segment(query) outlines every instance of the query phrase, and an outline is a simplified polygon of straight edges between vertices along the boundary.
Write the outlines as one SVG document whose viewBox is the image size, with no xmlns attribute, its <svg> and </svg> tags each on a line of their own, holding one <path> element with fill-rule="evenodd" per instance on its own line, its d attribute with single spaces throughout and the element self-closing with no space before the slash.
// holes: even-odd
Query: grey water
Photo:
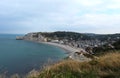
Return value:
<svg viewBox="0 0 120 78">
<path fill-rule="evenodd" d="M 57 47 L 45 44 L 42 44 L 28 41 L 20 40 L 15 40 L 15 37 L 19 35 L 4 34 L 0 34 L 0 73 L 5 73 L 9 75 L 16 74 L 16 73 L 18 74 L 22 74 L 20 75 L 26 74 L 32 70 L 33 69 L 39 69 L 44 66 L 43 65 L 47 63 L 50 58 L 53 62 L 54 62 L 58 61 L 62 59 L 66 56 L 65 51 Z"/>
</svg>

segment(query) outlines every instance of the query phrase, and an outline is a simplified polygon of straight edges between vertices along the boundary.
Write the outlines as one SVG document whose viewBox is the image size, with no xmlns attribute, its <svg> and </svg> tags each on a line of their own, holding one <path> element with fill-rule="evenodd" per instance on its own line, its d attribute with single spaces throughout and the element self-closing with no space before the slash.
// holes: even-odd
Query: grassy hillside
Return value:
<svg viewBox="0 0 120 78">
<path fill-rule="evenodd" d="M 49 33 L 51 32 L 45 32 L 47 33 L 43 32 L 45 33 L 39 32 L 42 36 L 52 39 L 61 39 L 59 40 L 64 39 L 71 40 L 71 38 L 76 41 L 81 40 L 92 40 L 93 38 L 92 37 L 85 34 L 78 33 L 74 32 L 63 32 L 57 31 L 59 32 L 53 32 Z"/>
<path fill-rule="evenodd" d="M 89 62 L 79 62 L 71 60 L 65 60 L 53 65 L 45 67 L 41 72 L 33 72 L 28 75 L 27 78 L 120 78 L 120 51 L 119 51 L 112 53 L 108 53 L 99 57 L 99 59 L 95 59 Z"/>
<path fill-rule="evenodd" d="M 103 34 L 105 35 L 101 34 L 97 34 L 87 33 L 82 33 L 72 32 L 62 31 L 58 31 L 56 32 L 40 32 L 36 33 L 36 36 L 34 37 L 38 37 L 38 34 L 40 34 L 45 37 L 52 39 L 61 39 L 59 40 L 64 39 L 71 40 L 71 38 L 76 41 L 81 40 L 96 40 L 97 39 L 102 41 L 111 40 L 117 40 L 117 38 L 120 38 L 120 34 Z"/>
</svg>

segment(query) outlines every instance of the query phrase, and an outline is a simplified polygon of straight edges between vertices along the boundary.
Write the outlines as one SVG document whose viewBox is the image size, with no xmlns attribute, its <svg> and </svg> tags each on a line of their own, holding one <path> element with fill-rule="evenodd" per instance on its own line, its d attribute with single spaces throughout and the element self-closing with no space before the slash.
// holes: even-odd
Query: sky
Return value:
<svg viewBox="0 0 120 78">
<path fill-rule="evenodd" d="M 32 32 L 44 32 L 63 31 L 71 31 L 83 33 L 88 33 L 107 34 L 120 33 L 120 0 L 0 0 L 0 33 L 7 33 L 12 34 L 10 33 L 16 34 L 20 34 Z"/>
</svg>

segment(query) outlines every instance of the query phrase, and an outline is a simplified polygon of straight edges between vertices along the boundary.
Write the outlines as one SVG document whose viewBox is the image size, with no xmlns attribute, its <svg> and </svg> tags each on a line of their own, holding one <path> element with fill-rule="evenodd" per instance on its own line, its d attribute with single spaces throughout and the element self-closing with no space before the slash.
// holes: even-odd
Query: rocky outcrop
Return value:
<svg viewBox="0 0 120 78">
<path fill-rule="evenodd" d="M 35 41 L 40 42 L 38 41 L 42 42 L 40 41 L 44 41 L 45 38 L 40 34 L 36 33 L 30 33 L 26 34 L 23 38 L 24 40 Z"/>
<path fill-rule="evenodd" d="M 17 35 L 16 40 L 23 40 L 23 36 L 18 36 Z"/>
</svg>

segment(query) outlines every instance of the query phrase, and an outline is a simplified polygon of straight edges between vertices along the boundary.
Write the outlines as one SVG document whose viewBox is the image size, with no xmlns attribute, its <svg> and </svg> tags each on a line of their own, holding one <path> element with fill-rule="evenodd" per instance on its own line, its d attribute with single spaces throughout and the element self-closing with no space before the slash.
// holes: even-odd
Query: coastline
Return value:
<svg viewBox="0 0 120 78">
<path fill-rule="evenodd" d="M 73 52 L 79 51 L 81 51 L 73 47 L 71 47 L 67 45 L 61 44 L 50 42 L 38 41 L 31 40 L 27 40 L 23 39 L 23 40 L 32 42 L 45 44 L 48 45 L 54 46 L 62 49 L 68 54 L 75 53 Z"/>
<path fill-rule="evenodd" d="M 68 45 L 61 44 L 49 42 L 37 42 L 40 43 L 45 44 L 53 46 L 58 47 L 62 49 L 66 52 L 67 56 L 72 59 L 80 62 L 89 61 L 92 59 L 85 57 L 87 56 L 82 55 L 85 53 L 86 54 L 85 50 L 81 49 L 83 48 L 78 48 L 72 47 Z M 76 51 L 77 52 L 83 52 L 83 54 L 77 55 L 75 56 Z"/>
<path fill-rule="evenodd" d="M 37 42 L 40 43 L 46 44 L 50 45 L 61 48 L 62 49 L 66 51 L 68 55 L 69 54 L 72 54 L 76 52 L 85 51 L 83 49 L 79 48 L 75 48 L 68 45 L 61 44 L 49 42 Z"/>
</svg>

